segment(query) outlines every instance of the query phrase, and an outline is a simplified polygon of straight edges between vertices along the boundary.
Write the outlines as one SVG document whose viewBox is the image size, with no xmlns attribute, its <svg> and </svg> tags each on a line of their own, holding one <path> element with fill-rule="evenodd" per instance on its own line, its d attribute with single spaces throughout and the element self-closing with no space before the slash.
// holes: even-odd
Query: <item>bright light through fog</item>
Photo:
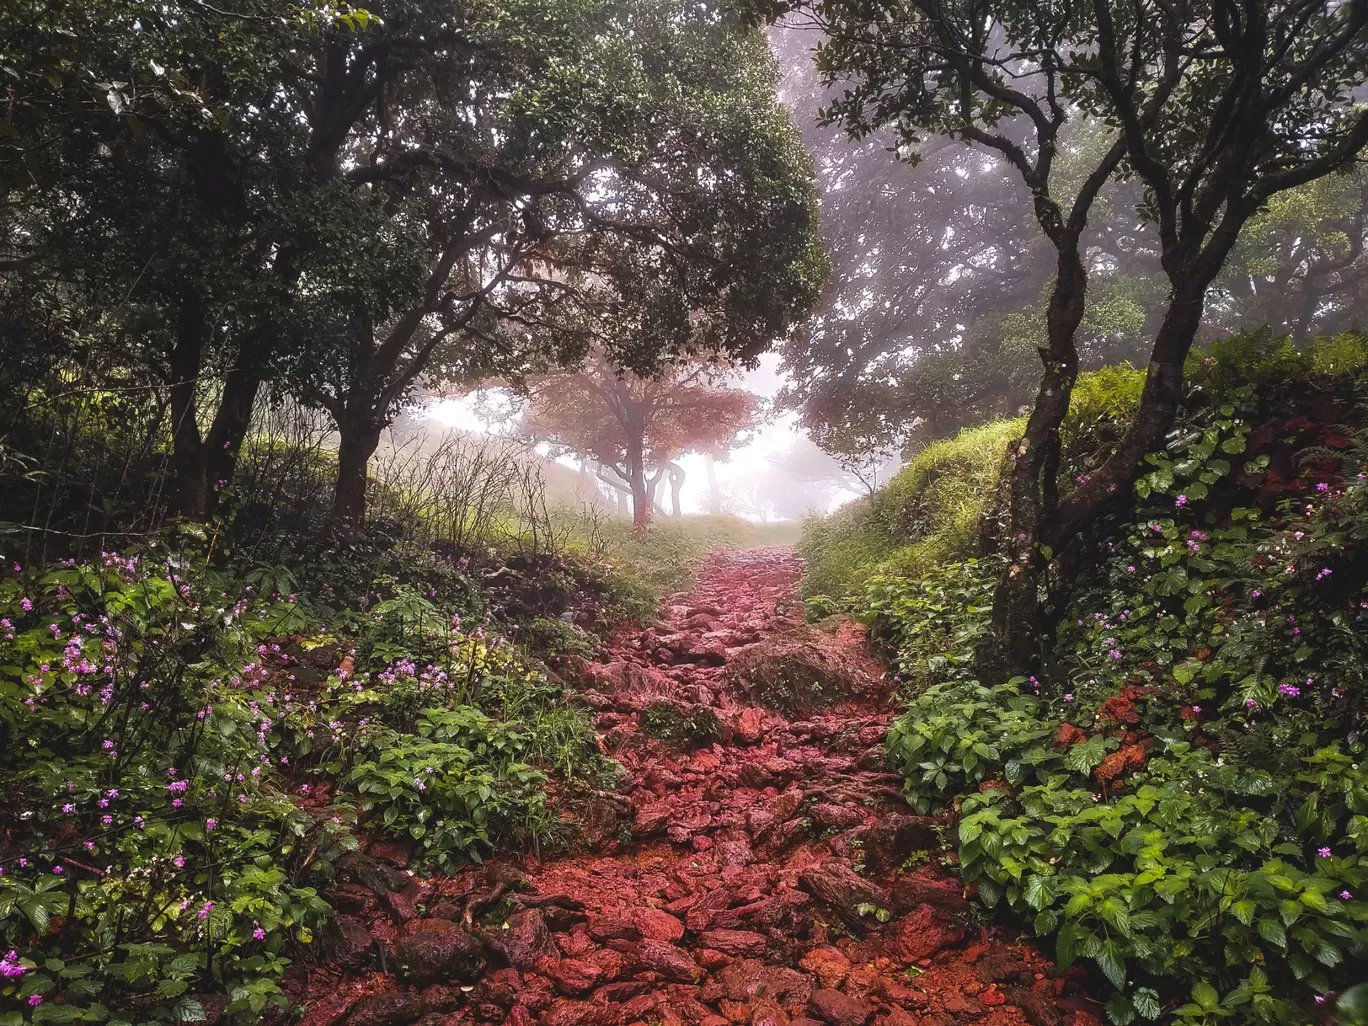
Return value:
<svg viewBox="0 0 1368 1026">
<path fill-rule="evenodd" d="M 714 463 L 725 510 L 749 520 L 785 519 L 772 511 L 773 504 L 781 505 L 788 517 L 798 516 L 804 508 L 826 513 L 861 494 L 849 486 L 820 487 L 795 475 L 784 475 L 785 456 L 807 441 L 793 412 L 773 418 L 754 433 L 750 441 Z M 447 427 L 476 434 L 513 435 L 514 400 L 494 392 L 480 395 L 435 399 L 425 408 L 425 415 Z M 707 513 L 711 499 L 705 456 L 692 452 L 674 460 L 687 474 L 680 496 L 683 513 Z M 782 386 L 778 355 L 766 354 L 757 369 L 739 373 L 734 385 L 771 401 Z M 578 471 L 580 464 L 573 456 L 558 458 L 557 463 Z M 765 495 L 779 502 L 767 502 L 756 490 L 766 483 Z M 669 507 L 667 495 L 662 504 Z"/>
</svg>

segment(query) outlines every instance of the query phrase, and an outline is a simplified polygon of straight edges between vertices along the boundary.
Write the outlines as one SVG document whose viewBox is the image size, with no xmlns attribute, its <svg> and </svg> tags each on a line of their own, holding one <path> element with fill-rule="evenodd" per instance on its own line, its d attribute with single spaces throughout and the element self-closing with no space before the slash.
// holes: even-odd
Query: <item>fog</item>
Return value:
<svg viewBox="0 0 1368 1026">
<path fill-rule="evenodd" d="M 717 458 L 715 469 L 720 502 L 711 489 L 705 456 L 690 450 L 670 461 L 684 474 L 678 505 L 685 514 L 721 510 L 755 520 L 788 519 L 830 510 L 866 494 L 923 445 L 994 417 L 1016 415 L 1031 402 L 1039 373 L 1045 304 L 1053 277 L 1053 251 L 1039 231 L 1028 191 L 1016 174 L 991 154 L 949 139 L 930 139 L 914 161 L 879 132 L 854 142 L 838 127 L 818 124 L 822 107 L 840 95 L 840 87 L 823 88 L 811 60 L 815 33 L 789 24 L 769 31 L 779 73 L 778 91 L 814 164 L 820 197 L 821 232 L 830 260 L 830 280 L 818 309 L 803 327 L 726 383 L 762 400 L 762 422 Z M 1368 278 L 1363 257 L 1368 190 L 1360 173 L 1350 171 L 1293 191 L 1252 222 L 1209 295 L 1199 343 L 1232 333 L 1263 328 L 1298 343 L 1354 328 Z M 1108 185 L 1086 232 L 1089 306 L 1077 339 L 1084 370 L 1121 362 L 1142 367 L 1168 298 L 1153 228 L 1138 211 L 1145 197 L 1136 183 L 1120 180 Z M 508 400 L 486 396 L 430 398 L 419 415 L 442 428 L 514 436 L 521 429 Z M 1063 158 L 1083 166 L 1110 140 L 1106 129 L 1078 113 L 1067 128 Z M 535 437 L 528 439 L 543 454 L 579 473 L 581 459 Z M 611 507 L 616 489 L 600 484 L 598 492 Z"/>
</svg>

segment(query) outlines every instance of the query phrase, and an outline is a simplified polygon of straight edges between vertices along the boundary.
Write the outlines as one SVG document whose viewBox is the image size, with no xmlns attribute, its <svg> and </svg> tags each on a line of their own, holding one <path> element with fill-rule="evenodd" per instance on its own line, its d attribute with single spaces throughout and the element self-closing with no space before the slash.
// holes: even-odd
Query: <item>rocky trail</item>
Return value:
<svg viewBox="0 0 1368 1026">
<path fill-rule="evenodd" d="M 1097 1007 L 1086 998 L 1080 972 L 1059 973 L 1033 947 L 1002 927 L 987 925 L 946 864 L 953 831 L 941 820 L 910 815 L 881 756 L 891 711 L 886 690 L 854 624 L 828 631 L 806 625 L 796 595 L 802 562 L 787 549 L 716 553 L 703 569 L 696 592 L 667 602 L 661 622 L 614 645 L 610 659 L 583 667 L 585 691 L 605 748 L 628 773 L 619 792 L 582 805 L 579 842 L 573 856 L 488 865 L 453 877 L 412 875 L 403 848 L 374 842 L 336 890 L 341 935 L 331 963 L 308 979 L 306 1026 L 448 1026 L 483 1023 L 516 1026 L 822 1026 L 1097 1026 Z"/>
</svg>

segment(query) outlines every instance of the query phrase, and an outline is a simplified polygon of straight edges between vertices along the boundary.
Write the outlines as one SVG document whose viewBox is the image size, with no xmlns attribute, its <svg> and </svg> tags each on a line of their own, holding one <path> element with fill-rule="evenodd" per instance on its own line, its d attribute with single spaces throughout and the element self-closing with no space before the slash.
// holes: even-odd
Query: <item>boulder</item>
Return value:
<svg viewBox="0 0 1368 1026">
<path fill-rule="evenodd" d="M 669 943 L 648 939 L 636 942 L 616 940 L 608 942 L 611 948 L 625 955 L 629 964 L 625 968 L 626 972 L 643 971 L 654 972 L 671 981 L 679 983 L 698 983 L 705 973 L 688 952 Z"/>
<path fill-rule="evenodd" d="M 839 991 L 830 989 L 821 989 L 813 992 L 807 1006 L 810 1013 L 830 1026 L 864 1026 L 873 1014 L 873 1007 Z"/>
<path fill-rule="evenodd" d="M 884 951 L 888 956 L 904 963 L 916 962 L 948 947 L 953 947 L 964 940 L 966 933 L 964 925 L 949 918 L 930 906 L 923 905 L 896 923 L 886 935 Z"/>
<path fill-rule="evenodd" d="M 858 648 L 831 637 L 813 628 L 801 626 L 776 637 L 770 637 L 744 649 L 729 662 L 728 669 L 733 684 L 741 689 L 754 701 L 789 715 L 805 715 L 834 701 L 875 690 L 882 671 L 875 662 Z"/>
<path fill-rule="evenodd" d="M 540 1022 L 545 1026 L 619 1026 L 622 1022 L 622 1006 L 616 1004 L 598 1003 L 566 999 L 556 999 L 540 1018 Z"/>
<path fill-rule="evenodd" d="M 812 994 L 812 987 L 807 976 L 787 967 L 767 965 L 757 960 L 748 959 L 725 966 L 716 973 L 713 981 L 702 989 L 702 998 L 706 1001 L 717 1000 L 724 997 L 734 1001 L 751 1002 L 758 996 L 790 1005 L 804 1005 Z"/>
<path fill-rule="evenodd" d="M 937 826 L 945 827 L 942 822 L 932 817 L 905 815 L 893 815 L 886 817 L 866 831 L 864 838 L 867 867 L 871 873 L 880 876 L 898 869 L 913 852 L 923 851 L 934 854 L 944 846 L 936 830 Z"/>
<path fill-rule="evenodd" d="M 817 976 L 823 988 L 832 989 L 839 987 L 851 970 L 853 964 L 841 951 L 828 945 L 815 947 L 804 955 L 799 964 L 801 968 Z"/>
<path fill-rule="evenodd" d="M 584 994 L 594 989 L 603 977 L 603 972 L 595 963 L 574 959 L 557 959 L 545 958 L 537 965 L 537 971 L 551 980 L 556 990 L 563 994 L 574 996 Z"/>
<path fill-rule="evenodd" d="M 529 909 L 509 915 L 506 930 L 493 933 L 489 936 L 490 945 L 515 969 L 530 970 L 543 958 L 557 954 L 555 945 L 541 912 L 535 909 Z"/>
<path fill-rule="evenodd" d="M 423 1002 L 418 995 L 409 993 L 370 994 L 356 1002 L 346 1020 L 346 1026 L 407 1026 L 421 1018 L 425 1011 Z"/>
<path fill-rule="evenodd" d="M 839 862 L 829 862 L 802 870 L 798 879 L 800 887 L 829 906 L 850 924 L 867 927 L 874 924 L 874 917 L 867 914 L 870 907 L 887 909 L 891 908 L 891 898 L 887 891 L 856 873 L 849 866 Z"/>
<path fill-rule="evenodd" d="M 423 924 L 446 924 L 440 927 L 434 925 L 396 941 L 392 947 L 391 968 L 407 980 L 419 986 L 456 980 L 472 983 L 483 972 L 486 962 L 484 949 L 480 942 L 455 924 L 445 920 L 423 920 Z"/>
<path fill-rule="evenodd" d="M 717 929 L 703 932 L 698 936 L 698 943 L 703 947 L 715 950 L 734 957 L 762 957 L 768 946 L 768 938 L 756 932 L 740 930 Z"/>
<path fill-rule="evenodd" d="M 337 935 L 333 959 L 340 967 L 355 971 L 368 967 L 374 959 L 374 944 L 373 939 L 361 920 L 349 915 L 340 914 L 335 917 L 335 924 Z"/>
</svg>

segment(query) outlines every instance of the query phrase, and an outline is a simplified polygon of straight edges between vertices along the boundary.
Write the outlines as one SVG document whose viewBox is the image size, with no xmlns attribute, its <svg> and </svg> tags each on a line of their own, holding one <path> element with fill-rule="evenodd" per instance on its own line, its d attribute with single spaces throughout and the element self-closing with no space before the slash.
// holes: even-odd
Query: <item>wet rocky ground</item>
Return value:
<svg viewBox="0 0 1368 1026">
<path fill-rule="evenodd" d="M 307 1026 L 453 1026 L 470 1023 L 555 1026 L 953 1026 L 1097 1026 L 1097 1007 L 1087 999 L 1080 972 L 1060 973 L 1023 938 L 989 922 L 953 872 L 953 825 L 910 814 L 881 755 L 893 707 L 855 624 L 805 625 L 796 594 L 802 562 L 788 549 L 717 553 L 702 570 L 697 591 L 667 603 L 660 623 L 614 644 L 606 658 L 582 668 L 582 687 L 605 747 L 627 774 L 618 791 L 577 803 L 577 840 L 568 856 L 491 864 L 453 877 L 415 875 L 401 846 L 374 842 L 332 894 L 340 912 L 332 961 L 305 980 Z"/>
</svg>

